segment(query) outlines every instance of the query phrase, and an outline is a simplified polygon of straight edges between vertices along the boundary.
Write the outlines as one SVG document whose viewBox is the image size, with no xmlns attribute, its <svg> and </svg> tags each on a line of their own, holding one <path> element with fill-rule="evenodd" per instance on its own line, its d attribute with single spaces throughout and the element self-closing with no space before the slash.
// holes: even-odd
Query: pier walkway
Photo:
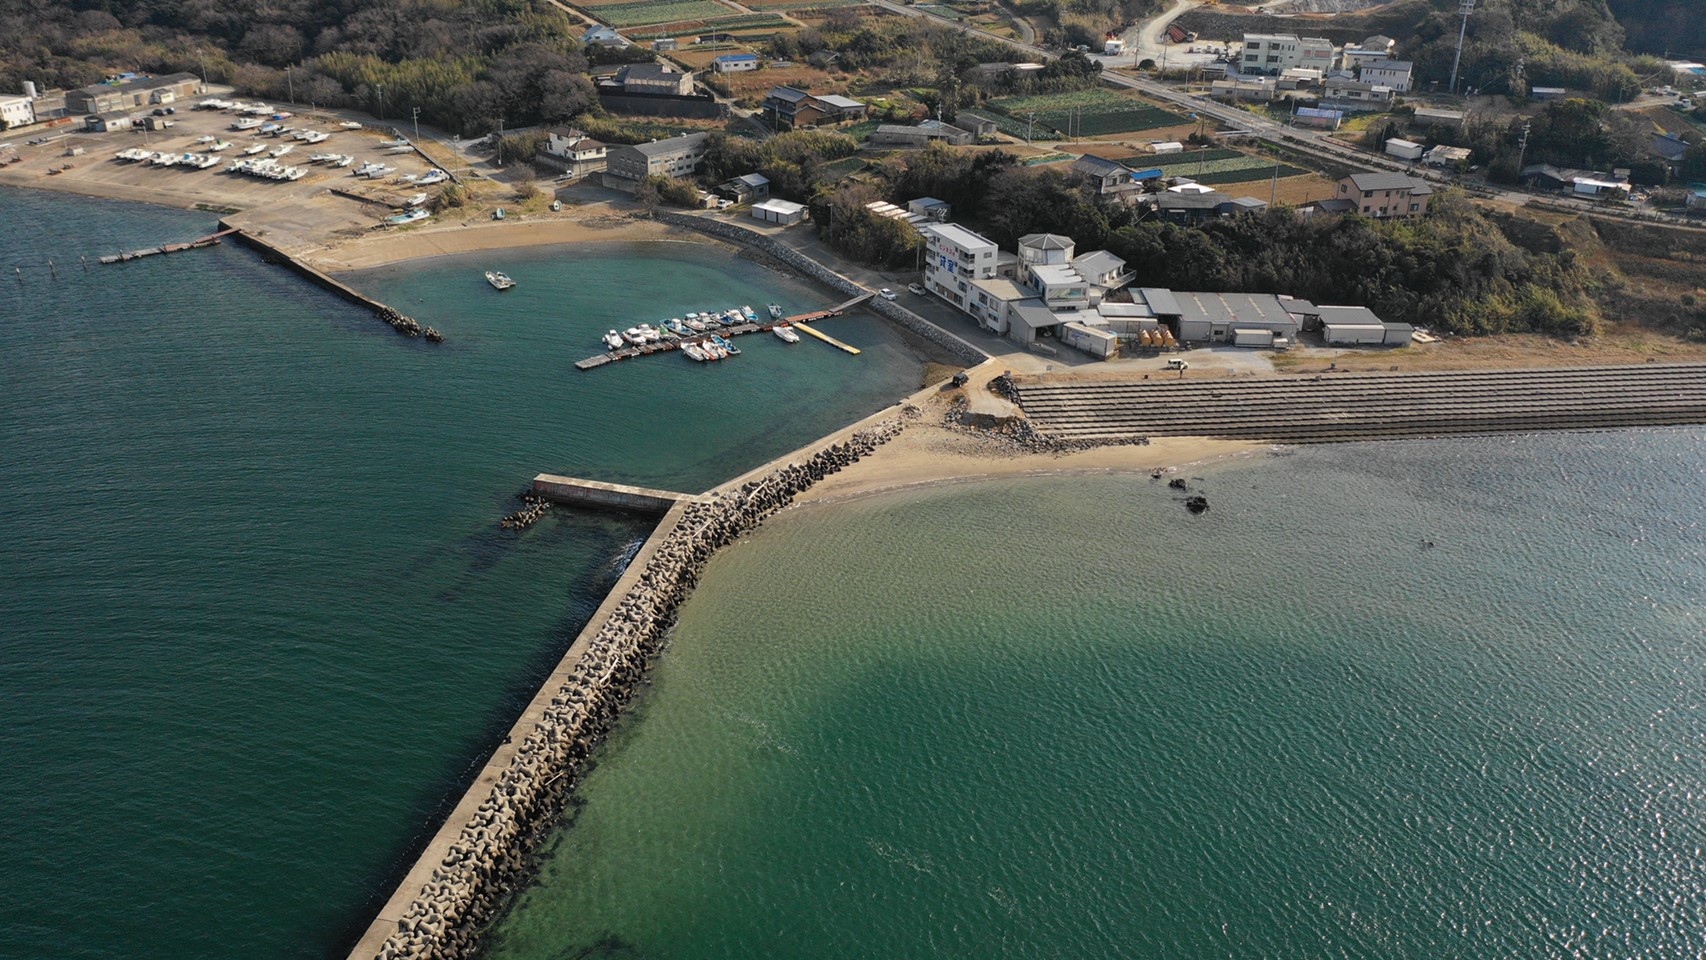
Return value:
<svg viewBox="0 0 1706 960">
<path fill-rule="evenodd" d="M 624 347 L 588 357 L 575 363 L 576 368 L 583 371 L 597 368 L 610 363 L 635 357 L 679 350 L 683 345 L 701 343 L 713 336 L 731 337 L 769 331 L 779 325 L 797 325 L 800 330 L 854 355 L 860 354 L 860 350 L 803 325 L 807 321 L 813 321 L 838 316 L 873 298 L 875 294 L 868 292 L 830 308 L 786 317 L 773 322 L 749 322 L 727 327 L 710 328 L 703 333 L 684 338 L 675 337 L 641 345 Z"/>
<path fill-rule="evenodd" d="M 136 251 L 121 252 L 114 255 L 100 256 L 99 261 L 103 264 L 123 263 L 150 256 L 172 253 L 205 247 L 220 243 L 223 237 L 239 232 L 234 228 L 227 227 L 215 233 L 192 241 L 168 244 Z"/>
<path fill-rule="evenodd" d="M 1197 436 L 1299 443 L 1368 439 L 1706 423 L 1706 364 L 1650 364 L 1632 366 L 1378 374 L 1325 374 L 1302 377 L 1249 379 L 1166 379 L 1017 384 L 1020 405 L 1038 432 L 1059 439 L 1109 440 L 1145 436 Z"/>
</svg>

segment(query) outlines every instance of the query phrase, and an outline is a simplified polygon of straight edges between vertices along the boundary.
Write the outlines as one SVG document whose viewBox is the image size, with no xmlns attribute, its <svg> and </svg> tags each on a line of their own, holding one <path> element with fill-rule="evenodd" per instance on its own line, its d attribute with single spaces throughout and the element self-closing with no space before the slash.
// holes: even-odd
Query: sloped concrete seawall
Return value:
<svg viewBox="0 0 1706 960">
<path fill-rule="evenodd" d="M 525 879 L 536 844 L 554 826 L 588 759 L 634 692 L 703 569 L 715 552 L 790 503 L 797 494 L 868 455 L 903 430 L 907 413 L 891 409 L 701 497 L 674 502 L 639 553 L 351 953 L 351 960 L 449 960 L 472 954 L 486 925 L 512 890 Z"/>
<path fill-rule="evenodd" d="M 815 281 L 850 297 L 867 294 L 871 291 L 784 243 L 770 237 L 729 222 L 702 217 L 662 212 L 653 215 L 658 221 L 695 230 L 719 238 L 751 247 Z M 969 366 L 988 360 L 988 355 L 971 343 L 933 324 L 897 303 L 880 299 L 870 300 L 865 306 L 880 316 L 944 349 L 957 360 Z"/>
</svg>

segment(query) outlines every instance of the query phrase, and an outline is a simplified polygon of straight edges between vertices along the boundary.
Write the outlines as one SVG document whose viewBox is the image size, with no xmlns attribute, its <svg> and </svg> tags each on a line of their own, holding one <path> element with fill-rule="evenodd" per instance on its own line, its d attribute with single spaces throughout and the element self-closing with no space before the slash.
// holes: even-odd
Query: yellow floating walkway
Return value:
<svg viewBox="0 0 1706 960">
<path fill-rule="evenodd" d="M 860 354 L 861 350 L 836 339 L 812 328 L 803 322 L 795 321 L 791 325 L 798 330 L 854 355 Z"/>
</svg>

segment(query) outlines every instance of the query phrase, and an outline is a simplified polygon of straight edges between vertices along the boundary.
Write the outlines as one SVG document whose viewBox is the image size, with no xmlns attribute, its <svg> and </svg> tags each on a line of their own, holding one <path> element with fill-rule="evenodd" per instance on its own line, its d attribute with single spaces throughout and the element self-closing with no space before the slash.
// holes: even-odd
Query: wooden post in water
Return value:
<svg viewBox="0 0 1706 960">
<path fill-rule="evenodd" d="M 50 258 L 48 261 L 49 264 L 51 277 L 56 280 L 57 278 L 57 273 L 54 261 Z"/>
</svg>

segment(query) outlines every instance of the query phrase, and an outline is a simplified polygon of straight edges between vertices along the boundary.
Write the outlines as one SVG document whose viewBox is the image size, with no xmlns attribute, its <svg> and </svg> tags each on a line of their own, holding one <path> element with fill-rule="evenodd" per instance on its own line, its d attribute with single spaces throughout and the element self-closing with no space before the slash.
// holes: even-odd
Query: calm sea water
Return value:
<svg viewBox="0 0 1706 960">
<path fill-rule="evenodd" d="M 828 295 L 724 253 L 683 244 L 545 250 L 373 271 L 353 281 L 448 334 L 442 347 L 402 340 L 372 318 L 233 244 L 119 266 L 81 266 L 78 258 L 198 236 L 213 229 L 212 215 L 0 190 L 0 628 L 0 957 L 322 957 L 363 928 L 419 844 L 597 603 L 646 525 L 614 514 L 561 514 L 519 538 L 495 526 L 516 492 L 542 469 L 698 490 L 883 406 L 917 386 L 918 363 L 877 321 L 849 316 L 825 327 L 867 350 L 861 357 L 753 336 L 744 356 L 713 368 L 666 356 L 583 374 L 573 369 L 606 328 L 714 305 L 823 306 Z M 505 268 L 522 284 L 500 296 L 480 273 Z"/>
<path fill-rule="evenodd" d="M 1063 957 L 1697 958 L 1706 955 L 1706 643 L 1705 430 L 1685 429 L 1324 447 L 1192 472 L 1214 507 L 1198 518 L 1149 477 L 1049 478 L 939 488 L 785 512 L 712 563 L 656 672 L 656 683 L 587 780 L 571 827 L 553 841 L 540 879 L 499 927 L 498 958 Z"/>
</svg>

